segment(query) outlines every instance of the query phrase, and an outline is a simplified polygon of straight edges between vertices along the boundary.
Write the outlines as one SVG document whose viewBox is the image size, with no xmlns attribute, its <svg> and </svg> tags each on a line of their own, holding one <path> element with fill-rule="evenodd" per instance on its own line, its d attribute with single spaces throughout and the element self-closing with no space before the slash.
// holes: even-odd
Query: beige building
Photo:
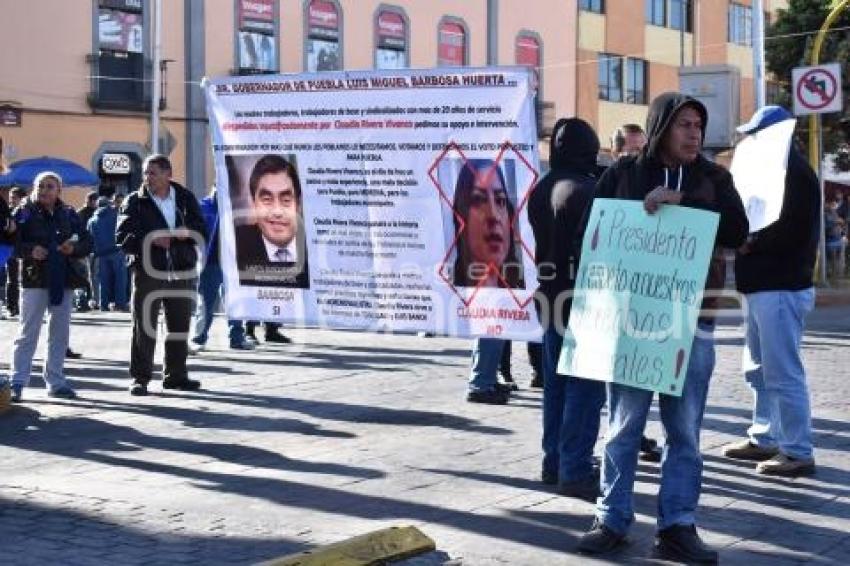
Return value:
<svg viewBox="0 0 850 566">
<path fill-rule="evenodd" d="M 261 0 L 163 0 L 161 138 L 175 165 L 175 176 L 201 194 L 212 181 L 204 99 L 199 81 L 205 76 L 275 72 L 290 73 L 343 69 L 530 64 L 539 68 L 542 135 L 556 116 L 580 115 L 596 127 L 604 141 L 614 126 L 624 121 L 644 122 L 647 101 L 660 92 L 678 87 L 678 64 L 726 63 L 737 66 L 742 74 L 741 116 L 752 111 L 752 60 L 747 34 L 738 28 L 746 22 L 749 0 L 716 0 L 686 1 L 684 34 L 678 31 L 677 0 Z M 4 107 L 0 129 L 7 161 L 42 155 L 62 157 L 86 165 L 99 174 L 107 190 L 127 191 L 140 184 L 140 164 L 149 144 L 153 46 L 153 0 L 3 0 L 0 27 L 0 107 Z"/>
</svg>

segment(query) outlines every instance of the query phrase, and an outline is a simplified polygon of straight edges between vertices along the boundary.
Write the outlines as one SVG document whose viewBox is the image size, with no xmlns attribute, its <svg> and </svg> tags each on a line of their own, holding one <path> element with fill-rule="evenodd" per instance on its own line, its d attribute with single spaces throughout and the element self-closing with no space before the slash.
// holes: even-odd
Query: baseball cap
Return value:
<svg viewBox="0 0 850 566">
<path fill-rule="evenodd" d="M 795 118 L 792 114 L 783 107 L 775 105 L 768 105 L 757 110 L 748 122 L 738 127 L 737 132 L 744 134 L 751 134 L 783 121 Z"/>
</svg>

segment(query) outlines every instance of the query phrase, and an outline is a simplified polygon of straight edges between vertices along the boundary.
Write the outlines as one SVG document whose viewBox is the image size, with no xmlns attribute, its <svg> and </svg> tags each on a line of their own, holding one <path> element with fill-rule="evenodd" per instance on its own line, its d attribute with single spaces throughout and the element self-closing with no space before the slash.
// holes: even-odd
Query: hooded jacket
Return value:
<svg viewBox="0 0 850 566">
<path fill-rule="evenodd" d="M 145 244 L 146 237 L 155 230 L 169 230 L 168 225 L 147 187 L 143 184 L 139 189 L 128 196 L 121 209 L 116 230 L 116 242 L 127 255 L 130 266 L 144 267 L 144 255 L 148 254 L 150 263 L 155 270 L 172 273 L 195 269 L 198 258 L 197 242 L 194 238 L 184 239 L 171 238 L 171 247 L 167 250 L 151 243 Z M 198 201 L 192 192 L 177 183 L 170 181 L 175 192 L 176 228 L 185 228 L 199 235 L 206 241 L 206 228 Z"/>
<path fill-rule="evenodd" d="M 704 139 L 708 116 L 705 107 L 697 99 L 678 93 L 666 93 L 654 98 L 648 113 L 646 125 L 648 142 L 639 156 L 622 158 L 607 170 L 597 185 L 594 198 L 616 198 L 632 200 L 643 200 L 648 193 L 659 185 L 675 189 L 680 186 L 683 194 L 680 205 L 715 212 L 720 215 L 715 244 L 715 252 L 710 265 L 705 289 L 722 289 L 725 282 L 725 262 L 718 248 L 729 248 L 736 249 L 746 241 L 748 230 L 748 222 L 743 204 L 734 186 L 731 175 L 728 171 L 699 155 L 693 162 L 674 168 L 665 167 L 660 156 L 663 141 L 677 113 L 685 107 L 694 108 L 702 117 L 702 135 Z M 709 297 L 703 301 L 703 309 L 714 309 L 716 301 Z M 583 226 L 588 222 L 586 214 Z"/>
<path fill-rule="evenodd" d="M 548 314 L 560 293 L 574 288 L 580 242 L 579 226 L 596 183 L 596 160 L 600 145 L 597 135 L 585 121 L 577 118 L 562 119 L 555 124 L 550 142 L 550 170 L 535 186 L 529 198 L 528 213 L 535 239 L 535 262 L 537 266 L 539 285 L 537 295 L 538 314 Z M 569 312 L 571 302 L 565 301 L 561 313 L 562 318 Z M 549 309 L 542 309 L 544 300 Z"/>
<path fill-rule="evenodd" d="M 94 246 L 94 256 L 101 257 L 115 253 L 120 250 L 116 243 L 116 229 L 118 213 L 115 207 L 107 205 L 98 208 L 91 217 L 87 224 L 87 228 L 92 237 Z"/>
</svg>

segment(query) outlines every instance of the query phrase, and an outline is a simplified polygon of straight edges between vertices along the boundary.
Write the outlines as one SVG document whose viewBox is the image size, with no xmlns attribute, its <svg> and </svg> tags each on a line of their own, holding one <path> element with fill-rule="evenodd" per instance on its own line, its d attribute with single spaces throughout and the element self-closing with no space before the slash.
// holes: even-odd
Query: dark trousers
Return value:
<svg viewBox="0 0 850 566">
<path fill-rule="evenodd" d="M 258 324 L 261 324 L 257 321 L 246 321 L 245 326 L 245 331 L 247 335 L 251 336 L 255 336 L 255 329 Z M 274 330 L 281 328 L 282 325 L 280 323 L 268 322 L 263 323 L 266 333 L 274 332 Z"/>
<path fill-rule="evenodd" d="M 542 343 L 527 342 L 527 347 L 528 359 L 533 371 L 534 376 L 542 375 Z M 512 352 L 511 341 L 505 341 L 500 360 L 499 369 L 499 373 L 503 376 L 511 376 L 511 358 Z"/>
<path fill-rule="evenodd" d="M 197 289 L 196 279 L 170 281 L 153 278 L 145 274 L 139 269 L 132 269 L 133 288 L 132 297 L 133 327 L 130 366 L 130 375 L 135 381 L 146 384 L 151 380 L 153 371 L 153 362 L 160 308 L 164 311 L 167 331 L 163 372 L 163 379 L 170 382 L 180 382 L 188 379 L 186 364 L 188 349 L 187 342 Z"/>
<path fill-rule="evenodd" d="M 19 314 L 19 298 L 20 294 L 19 283 L 19 261 L 15 258 L 11 258 L 6 265 L 6 282 L 5 293 L 7 310 L 13 315 Z"/>
</svg>

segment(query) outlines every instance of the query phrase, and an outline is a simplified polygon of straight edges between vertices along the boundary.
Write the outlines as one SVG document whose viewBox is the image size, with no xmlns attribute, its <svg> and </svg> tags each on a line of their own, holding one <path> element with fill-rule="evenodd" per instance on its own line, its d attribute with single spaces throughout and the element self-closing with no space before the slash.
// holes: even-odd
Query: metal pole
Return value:
<svg viewBox="0 0 850 566">
<path fill-rule="evenodd" d="M 686 0 L 680 0 L 679 4 L 680 26 L 680 38 L 679 36 L 680 44 L 680 67 L 685 67 L 685 29 L 686 25 L 685 14 L 685 8 Z"/>
<path fill-rule="evenodd" d="M 488 65 L 498 65 L 498 0 L 487 0 L 487 12 L 486 16 L 487 20 L 487 51 L 486 56 Z"/>
<path fill-rule="evenodd" d="M 827 263 L 825 235 L 824 213 L 825 193 L 824 169 L 823 162 L 821 158 L 823 151 L 823 135 L 821 125 L 822 118 L 818 113 L 816 120 L 818 126 L 817 153 L 819 157 L 818 162 L 819 166 L 817 170 L 819 181 L 821 208 L 820 214 L 821 220 L 820 224 L 819 245 L 818 255 L 819 259 L 818 263 L 819 279 L 823 286 L 829 287 L 829 282 L 827 278 Z"/>
<path fill-rule="evenodd" d="M 162 52 L 161 38 L 162 16 L 162 0 L 155 0 L 154 4 L 153 33 L 154 37 L 153 56 L 153 75 L 151 105 L 151 136 L 150 147 L 152 153 L 159 153 L 159 133 L 160 111 L 161 85 L 161 64 Z"/>
<path fill-rule="evenodd" d="M 753 12 L 752 26 L 753 50 L 754 78 L 755 102 L 756 110 L 766 105 L 765 62 L 764 48 L 765 34 L 763 0 L 753 0 L 753 4 L 752 8 Z"/>
</svg>

